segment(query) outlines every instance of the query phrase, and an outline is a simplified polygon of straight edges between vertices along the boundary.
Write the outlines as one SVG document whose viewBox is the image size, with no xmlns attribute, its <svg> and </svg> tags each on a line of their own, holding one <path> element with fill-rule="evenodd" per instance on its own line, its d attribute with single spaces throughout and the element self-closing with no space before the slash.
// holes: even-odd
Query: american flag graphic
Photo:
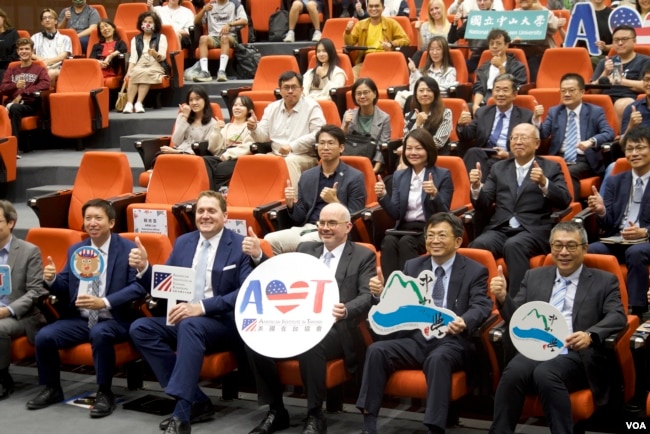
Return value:
<svg viewBox="0 0 650 434">
<path fill-rule="evenodd" d="M 307 282 L 301 281 L 297 281 L 290 286 L 290 289 L 296 292 L 289 292 L 283 282 L 278 280 L 273 280 L 267 285 L 266 290 L 267 297 L 281 313 L 286 313 L 296 308 L 300 304 L 297 300 L 302 300 L 306 298 L 309 292 L 298 292 L 298 290 L 309 288 Z"/>
<path fill-rule="evenodd" d="M 162 272 L 154 272 L 153 280 L 154 282 L 154 289 L 158 291 L 166 292 L 170 291 L 172 284 L 172 277 L 173 279 L 172 273 Z"/>
<path fill-rule="evenodd" d="M 636 44 L 650 44 L 650 13 L 643 18 L 641 16 L 635 9 L 627 6 L 619 6 L 613 10 L 609 17 L 609 26 L 612 32 L 616 28 L 621 25 L 628 25 L 634 27 L 636 31 L 637 37 Z"/>
<path fill-rule="evenodd" d="M 242 329 L 244 331 L 251 331 L 251 332 L 256 330 L 257 323 L 257 319 L 245 319 L 243 320 Z"/>
</svg>

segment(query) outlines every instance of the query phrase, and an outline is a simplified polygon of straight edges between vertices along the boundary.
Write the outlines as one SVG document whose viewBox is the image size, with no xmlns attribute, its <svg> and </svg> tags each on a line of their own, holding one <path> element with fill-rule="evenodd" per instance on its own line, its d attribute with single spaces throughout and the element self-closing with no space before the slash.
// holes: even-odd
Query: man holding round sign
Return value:
<svg viewBox="0 0 650 434">
<path fill-rule="evenodd" d="M 305 334 L 305 327 L 317 322 L 322 315 L 331 315 L 335 322 L 324 336 L 316 333 L 306 347 L 300 347 L 303 352 L 298 355 L 301 377 L 307 393 L 308 416 L 302 434 L 326 433 L 327 429 L 322 407 L 326 394 L 326 367 L 329 360 L 344 358 L 346 370 L 352 374 L 358 370 L 359 350 L 363 348 L 363 341 L 358 326 L 359 321 L 363 321 L 371 304 L 371 297 L 368 285 L 370 278 L 376 274 L 376 253 L 347 239 L 352 226 L 349 211 L 342 204 L 332 203 L 323 208 L 316 224 L 322 242 L 304 242 L 298 245 L 298 252 L 318 259 L 320 266 L 327 267 L 330 272 L 322 276 L 317 267 L 305 270 L 323 278 L 294 282 L 294 275 L 302 272 L 294 268 L 277 267 L 277 279 L 265 285 L 265 296 L 257 297 L 248 284 L 241 289 L 236 309 L 239 321 L 246 321 L 238 329 L 248 345 L 247 349 L 255 375 L 260 405 L 269 404 L 270 410 L 264 419 L 249 434 L 268 434 L 289 427 L 290 417 L 283 403 L 283 391 L 274 357 L 288 357 L 298 354 L 294 352 L 278 354 L 248 340 L 246 335 L 269 331 L 267 327 L 276 326 L 275 338 L 270 336 L 275 347 L 285 347 L 289 352 L 296 348 L 290 333 Z M 285 311 L 290 314 L 294 307 L 303 308 L 301 293 L 305 294 L 308 305 L 303 318 L 290 318 L 285 314 L 276 320 L 277 315 L 265 315 L 257 320 L 253 319 L 252 313 L 268 308 Z M 256 263 L 266 259 L 262 253 L 258 239 L 252 234 L 244 239 L 244 251 L 250 255 Z M 337 303 L 328 302 L 328 295 L 324 294 L 320 303 L 319 291 L 328 292 L 329 280 L 335 280 L 338 285 Z M 282 254 L 268 261 L 282 261 L 285 256 L 298 254 Z M 325 327 L 328 323 L 324 319 L 321 324 L 313 325 Z M 247 329 L 254 326 L 256 320 L 256 329 Z"/>
<path fill-rule="evenodd" d="M 522 321 L 513 325 L 520 330 L 511 336 L 514 344 L 521 350 L 508 364 L 502 374 L 495 396 L 494 417 L 490 432 L 497 434 L 513 433 L 522 410 L 526 394 L 538 390 L 551 433 L 569 433 L 574 431 L 569 392 L 589 387 L 598 406 L 608 402 L 609 382 L 614 362 L 606 353 L 602 345 L 606 337 L 625 328 L 626 321 L 616 277 L 610 273 L 583 266 L 584 256 L 587 250 L 587 233 L 581 225 L 571 222 L 561 222 L 552 229 L 550 238 L 551 252 L 555 265 L 531 269 L 525 275 L 519 290 L 513 300 L 507 292 L 506 280 L 502 273 L 491 280 L 490 287 L 502 316 L 508 322 L 533 315 L 542 326 L 532 329 Z M 540 339 L 541 331 L 552 331 L 549 321 L 566 321 L 568 336 L 557 344 Z M 561 318 L 537 316 L 543 308 L 543 304 L 551 305 L 561 312 Z M 525 356 L 527 342 L 540 340 L 537 351 Z M 544 303 L 535 310 L 530 308 L 535 301 Z M 516 309 L 525 303 L 524 312 Z M 520 347 L 518 341 L 522 341 L 526 344 Z M 547 356 L 552 352 L 555 357 Z"/>
<path fill-rule="evenodd" d="M 425 230 L 425 242 L 428 255 L 412 259 L 405 263 L 404 272 L 407 276 L 419 277 L 423 271 L 433 271 L 437 280 L 424 296 L 436 300 L 436 306 L 444 310 L 450 310 L 455 317 L 452 321 L 446 324 L 446 336 L 428 339 L 419 328 L 409 332 L 402 332 L 395 338 L 376 342 L 368 347 L 360 392 L 356 405 L 364 415 L 362 433 L 377 434 L 377 419 L 386 383 L 393 372 L 404 369 L 423 369 L 427 382 L 426 408 L 423 422 L 431 433 L 445 432 L 451 387 L 452 373 L 463 368 L 471 344 L 468 338 L 483 322 L 488 317 L 493 305 L 487 294 L 488 271 L 481 264 L 456 253 L 462 244 L 464 228 L 459 218 L 450 213 L 436 213 L 428 219 Z M 370 288 L 374 296 L 382 296 L 381 304 L 384 300 L 384 280 L 380 275 L 370 280 Z"/>
<path fill-rule="evenodd" d="M 177 400 L 173 415 L 160 423 L 160 428 L 170 434 L 191 432 L 191 423 L 211 418 L 214 414 L 214 408 L 209 398 L 200 389 L 198 385 L 204 354 L 228 350 L 243 351 L 235 326 L 233 310 L 238 291 L 251 270 L 250 258 L 241 252 L 243 237 L 224 227 L 227 217 L 226 200 L 221 194 L 213 191 L 200 192 L 196 205 L 196 225 L 198 230 L 178 238 L 165 265 L 193 269 L 195 273 L 193 295 L 170 307 L 167 317 L 140 318 L 132 324 L 130 331 L 133 342 L 152 368 L 165 392 Z M 129 253 L 129 263 L 139 271 L 138 277 L 146 289 L 156 285 L 155 271 L 148 265 L 146 249 L 138 242 L 138 247 Z"/>
</svg>

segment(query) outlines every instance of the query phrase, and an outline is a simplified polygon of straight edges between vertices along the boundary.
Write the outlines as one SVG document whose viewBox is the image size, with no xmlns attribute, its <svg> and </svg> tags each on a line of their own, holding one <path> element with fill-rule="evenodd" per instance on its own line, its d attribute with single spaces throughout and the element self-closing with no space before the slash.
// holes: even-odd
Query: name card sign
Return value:
<svg viewBox="0 0 650 434">
<path fill-rule="evenodd" d="M 416 277 L 407 276 L 400 271 L 394 271 L 388 279 L 378 304 L 371 307 L 368 315 L 371 328 L 378 334 L 384 335 L 403 330 L 420 330 L 425 339 L 430 340 L 435 338 L 440 339 L 447 335 L 448 324 L 456 319 L 457 315 L 451 310 L 436 306 L 432 297 L 433 286 L 435 281 L 434 274 L 428 270 L 424 270 Z"/>
<path fill-rule="evenodd" d="M 194 300 L 195 290 L 195 270 L 191 268 L 162 265 L 153 265 L 152 270 L 151 297 L 167 299 L 167 325 L 173 325 L 169 323 L 169 314 L 172 308 L 180 301 L 188 302 Z"/>
<path fill-rule="evenodd" d="M 246 220 L 240 219 L 227 219 L 225 223 L 225 227 L 236 233 L 245 237 L 247 236 L 247 231 Z"/>
<path fill-rule="evenodd" d="M 510 320 L 509 329 L 511 339 L 516 349 L 523 355 L 532 360 L 541 361 L 551 360 L 560 354 L 565 350 L 565 340 L 569 333 L 568 326 L 565 318 L 559 310 L 549 303 L 540 301 L 533 301 L 520 306 L 515 312 Z"/>
<path fill-rule="evenodd" d="M 238 294 L 235 307 L 235 320 L 238 332 L 245 343 L 255 351 L 268 357 L 279 358 L 288 358 L 303 353 L 316 345 L 327 335 L 335 320 L 332 314 L 333 306 L 339 301 L 339 293 L 334 271 L 329 269 L 323 262 L 313 256 L 302 253 L 286 253 L 268 259 L 255 268 L 243 284 Z"/>
<path fill-rule="evenodd" d="M 9 265 L 0 265 L 0 296 L 4 296 L 12 294 L 11 277 L 11 269 Z"/>
<path fill-rule="evenodd" d="M 467 26 L 465 34 L 465 39 L 474 40 L 478 39 L 485 40 L 492 29 L 497 28 L 507 31 L 509 35 L 512 39 L 518 38 L 524 41 L 531 40 L 544 40 L 546 37 L 546 33 L 548 22 L 548 10 L 543 10 L 539 11 L 471 11 L 468 17 Z"/>
<path fill-rule="evenodd" d="M 167 214 L 166 210 L 145 209 L 133 208 L 134 232 L 139 233 L 152 233 L 164 235 L 168 235 Z"/>
</svg>

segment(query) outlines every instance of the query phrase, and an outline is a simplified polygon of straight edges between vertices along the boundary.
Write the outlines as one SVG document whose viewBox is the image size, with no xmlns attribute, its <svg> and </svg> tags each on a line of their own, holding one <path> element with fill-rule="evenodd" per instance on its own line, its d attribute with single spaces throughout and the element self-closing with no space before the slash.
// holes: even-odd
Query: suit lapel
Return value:
<svg viewBox="0 0 650 434">
<path fill-rule="evenodd" d="M 411 179 L 413 175 L 413 170 L 409 167 L 404 173 L 405 178 L 405 182 L 404 182 L 399 186 L 400 190 L 400 210 L 401 218 L 404 218 L 408 204 L 408 198 L 410 190 Z"/>
<path fill-rule="evenodd" d="M 13 236 L 12 239 L 10 246 L 7 258 L 7 265 L 9 265 L 12 271 L 14 268 L 15 262 L 17 257 L 20 253 L 20 249 L 19 244 L 15 239 Z"/>
<path fill-rule="evenodd" d="M 590 291 L 589 290 L 594 284 L 592 277 L 593 277 L 591 272 L 588 268 L 583 266 L 582 272 L 580 273 L 579 280 L 574 300 L 572 314 L 572 320 L 574 325 L 577 317 L 580 311 L 582 303 L 585 301 Z"/>
<path fill-rule="evenodd" d="M 619 214 L 616 223 L 617 229 L 621 225 L 630 197 L 631 190 L 632 186 L 632 172 L 631 170 L 624 173 L 621 177 L 619 194 L 617 199 L 618 205 L 616 208 Z M 646 191 L 647 194 L 647 188 Z"/>
<path fill-rule="evenodd" d="M 106 283 L 105 290 L 107 295 L 111 287 L 110 284 L 118 254 L 118 242 L 116 234 L 111 233 L 111 239 L 109 247 L 109 253 L 112 249 L 113 254 L 107 254 L 107 264 Z"/>
<path fill-rule="evenodd" d="M 214 259 L 212 269 L 212 288 L 213 294 L 216 294 L 216 290 L 219 286 L 222 274 L 221 272 L 225 266 L 229 258 L 231 250 L 232 237 L 230 232 L 224 228 L 220 241 L 217 248 L 217 253 Z"/>
<path fill-rule="evenodd" d="M 512 197 L 516 203 L 518 193 L 517 176 L 517 170 L 515 160 L 511 159 L 505 168 L 505 181 L 506 181 Z"/>
<path fill-rule="evenodd" d="M 456 301 L 458 298 L 458 294 L 461 287 L 462 282 L 464 274 L 465 264 L 465 260 L 462 256 L 457 253 L 452 267 L 451 274 L 449 281 L 447 293 L 447 308 L 455 311 L 456 305 Z"/>
<path fill-rule="evenodd" d="M 542 278 L 539 284 L 541 288 L 540 295 L 540 301 L 542 301 L 550 303 L 552 293 L 555 282 L 556 276 L 556 272 L 557 268 L 554 266 L 545 269 L 546 276 L 543 280 Z M 534 301 L 530 297 L 530 293 L 527 301 Z"/>
<path fill-rule="evenodd" d="M 590 118 L 590 111 L 587 105 L 583 102 L 580 114 L 580 140 L 584 140 L 589 138 L 588 129 Z"/>
<path fill-rule="evenodd" d="M 350 241 L 346 241 L 345 247 L 344 248 L 340 259 L 335 273 L 335 277 L 337 282 L 343 282 L 347 274 L 347 269 L 348 265 L 352 262 L 352 247 Z M 316 250 L 319 251 L 318 257 L 322 256 L 323 249 L 324 247 L 322 245 Z"/>
</svg>

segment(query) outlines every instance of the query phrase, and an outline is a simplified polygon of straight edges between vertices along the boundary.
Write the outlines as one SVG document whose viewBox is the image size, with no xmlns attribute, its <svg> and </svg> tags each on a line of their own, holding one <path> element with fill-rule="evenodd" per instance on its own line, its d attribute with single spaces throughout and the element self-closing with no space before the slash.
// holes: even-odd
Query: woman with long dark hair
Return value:
<svg viewBox="0 0 650 434">
<path fill-rule="evenodd" d="M 305 73 L 303 77 L 303 86 L 305 96 L 317 99 L 331 99 L 329 93 L 330 89 L 344 86 L 346 81 L 347 77 L 343 69 L 339 67 L 339 59 L 334 44 L 330 39 L 324 38 L 319 41 L 316 46 L 316 66 Z"/>
<path fill-rule="evenodd" d="M 217 123 L 213 116 L 207 92 L 200 86 L 192 86 L 187 93 L 184 103 L 179 105 L 180 112 L 176 120 L 172 137 L 172 141 L 175 147 L 165 146 L 161 147 L 160 152 L 164 153 L 187 154 L 195 155 L 191 144 L 208 140 Z"/>
<path fill-rule="evenodd" d="M 126 42 L 122 41 L 113 22 L 107 19 L 102 19 L 99 23 L 96 30 L 98 36 L 99 42 L 93 45 L 89 57 L 97 59 L 100 63 L 104 77 L 114 77 L 119 67 L 119 55 L 127 52 Z"/>
<path fill-rule="evenodd" d="M 427 76 L 423 76 L 415 82 L 414 93 L 410 103 L 410 110 L 405 116 L 405 124 L 404 135 L 417 128 L 425 128 L 432 136 L 439 155 L 449 155 L 448 145 L 452 127 L 452 113 L 450 109 L 444 107 L 437 81 L 432 78 Z"/>
</svg>

